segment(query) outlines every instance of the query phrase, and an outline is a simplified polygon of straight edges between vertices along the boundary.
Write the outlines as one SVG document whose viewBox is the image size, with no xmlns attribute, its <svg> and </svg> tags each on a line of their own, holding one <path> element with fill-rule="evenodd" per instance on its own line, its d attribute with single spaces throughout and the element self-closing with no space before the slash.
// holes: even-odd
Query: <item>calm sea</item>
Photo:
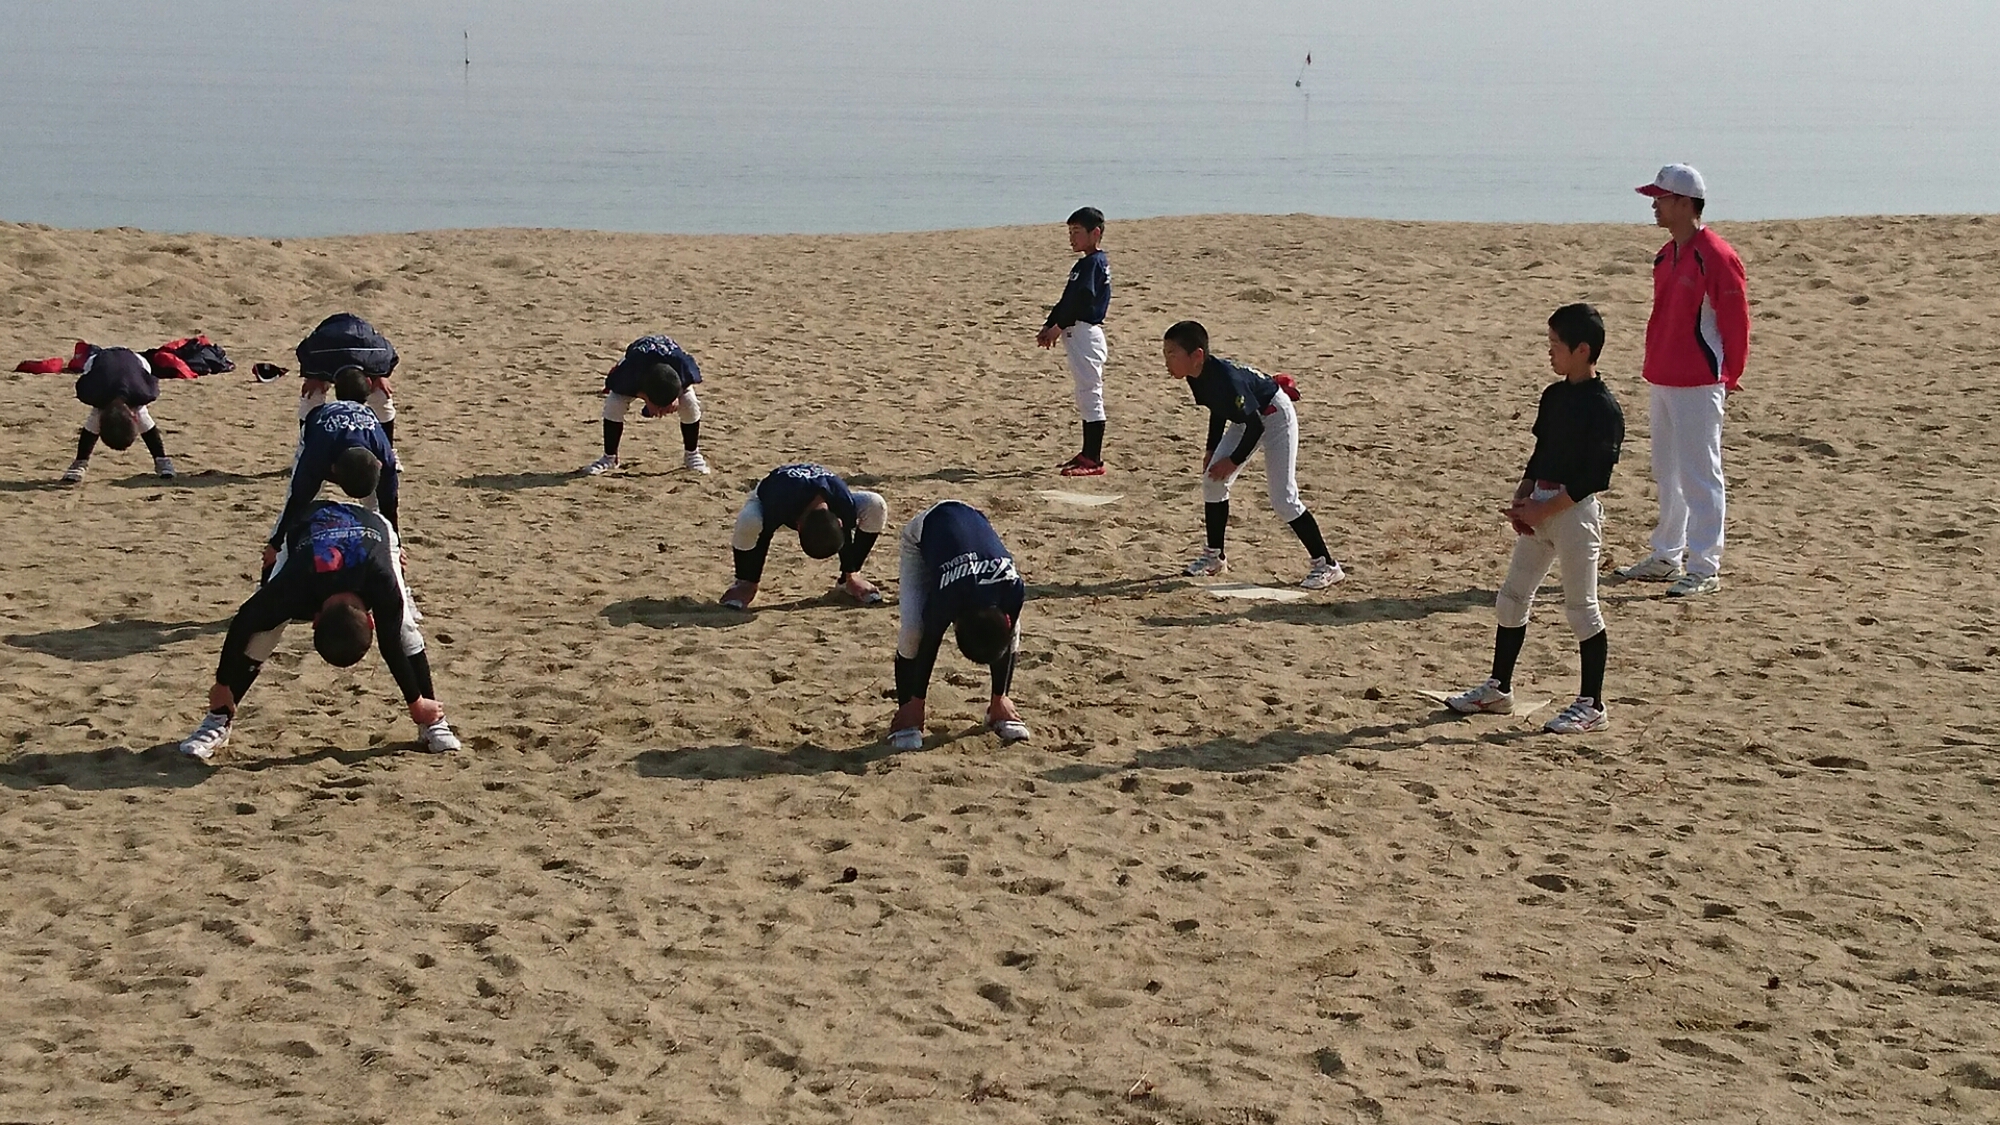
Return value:
<svg viewBox="0 0 2000 1125">
<path fill-rule="evenodd" d="M 984 0 L 450 0 L 350 0 L 306 5 L 262 0 L 0 0 L 0 219 L 80 227 L 120 225 L 280 236 L 504 225 L 674 232 L 852 232 L 1051 222 L 1089 202 L 1116 218 L 1221 211 L 1459 220 L 1644 220 L 1644 203 L 1629 191 L 1666 161 L 1692 161 L 1708 175 L 1715 218 L 2000 210 L 2000 4 L 1992 0 L 1675 0 L 1661 5 L 1602 0 L 1231 0 Z"/>
</svg>

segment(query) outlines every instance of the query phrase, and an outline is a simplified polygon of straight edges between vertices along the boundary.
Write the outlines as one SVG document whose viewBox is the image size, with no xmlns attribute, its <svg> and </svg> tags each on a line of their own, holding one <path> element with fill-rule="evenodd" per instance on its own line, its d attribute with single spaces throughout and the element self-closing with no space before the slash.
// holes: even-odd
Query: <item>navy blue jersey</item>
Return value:
<svg viewBox="0 0 2000 1125">
<path fill-rule="evenodd" d="M 808 506 L 816 496 L 825 496 L 828 507 L 838 518 L 844 530 L 851 534 L 856 527 L 857 509 L 851 493 L 843 480 L 829 469 L 813 463 L 795 463 L 776 467 L 756 488 L 767 534 L 778 526 L 796 529 Z"/>
<path fill-rule="evenodd" d="M 403 651 L 402 632 L 407 594 L 394 563 L 391 529 L 382 516 L 352 504 L 322 501 L 311 504 L 285 536 L 285 556 L 267 582 L 238 610 L 225 640 L 217 681 L 227 682 L 230 668 L 247 663 L 246 649 L 251 638 L 290 622 L 313 620 L 329 597 L 345 593 L 357 595 L 372 615 L 378 645 L 407 702 L 423 695 L 411 658 Z"/>
<path fill-rule="evenodd" d="M 1046 324 L 1067 328 L 1079 322 L 1100 324 L 1106 319 L 1111 293 L 1110 273 L 1106 254 L 1100 248 L 1080 258 L 1070 271 L 1063 294 L 1050 313 Z"/>
<path fill-rule="evenodd" d="M 1263 412 L 1280 392 L 1276 380 L 1254 368 L 1210 355 L 1206 360 L 1200 373 L 1188 381 L 1195 402 L 1227 422 L 1248 424 L 1260 420 Z"/>
<path fill-rule="evenodd" d="M 158 398 L 158 380 L 145 359 L 128 348 L 116 347 L 95 349 L 88 355 L 76 384 L 76 396 L 82 403 L 101 409 L 120 399 L 134 409 L 150 404 Z"/>
<path fill-rule="evenodd" d="M 366 404 L 335 400 L 313 408 L 301 425 L 300 439 L 283 512 L 269 539 L 274 546 L 280 542 L 314 502 L 337 456 L 349 448 L 362 447 L 374 454 L 383 467 L 375 496 L 390 527 L 398 527 L 398 465 L 389 438 L 371 409 Z"/>
<path fill-rule="evenodd" d="M 945 501 L 930 509 L 924 517 L 919 545 L 923 562 L 923 581 L 928 585 L 923 606 L 925 637 L 940 637 L 957 618 L 975 609 L 996 608 L 1018 621 L 1025 598 L 1025 586 L 1011 556 L 984 515 L 963 502 Z"/>
<path fill-rule="evenodd" d="M 666 362 L 678 372 L 685 387 L 703 382 L 699 367 L 693 356 L 666 335 L 647 335 L 629 345 L 620 361 L 606 376 L 605 388 L 608 392 L 632 398 L 641 397 L 640 373 L 655 362 Z"/>
<path fill-rule="evenodd" d="M 302 377 L 330 381 L 339 369 L 355 365 L 371 378 L 386 378 L 397 365 L 399 357 L 390 342 L 365 320 L 350 313 L 340 313 L 326 319 L 296 347 L 296 353 Z"/>
</svg>

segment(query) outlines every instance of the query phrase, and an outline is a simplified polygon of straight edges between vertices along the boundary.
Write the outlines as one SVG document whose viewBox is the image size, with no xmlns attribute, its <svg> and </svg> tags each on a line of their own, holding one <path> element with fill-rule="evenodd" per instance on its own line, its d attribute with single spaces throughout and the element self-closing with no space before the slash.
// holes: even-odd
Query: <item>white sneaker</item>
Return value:
<svg viewBox="0 0 2000 1125">
<path fill-rule="evenodd" d="M 89 463 L 87 459 L 77 459 L 71 463 L 61 477 L 62 483 L 72 484 L 81 482 L 85 477 Z"/>
<path fill-rule="evenodd" d="M 459 750 L 462 744 L 445 719 L 441 718 L 435 722 L 419 728 L 419 743 L 425 750 L 435 753 L 449 752 Z"/>
<path fill-rule="evenodd" d="M 605 454 L 590 464 L 582 471 L 587 475 L 595 476 L 604 474 L 619 467 L 619 458 L 612 454 Z"/>
<path fill-rule="evenodd" d="M 1446 701 L 1446 705 L 1458 713 L 1473 714 L 1478 713 L 1509 714 L 1513 711 L 1514 701 L 1510 692 L 1501 690 L 1497 679 L 1490 678 L 1482 684 L 1450 697 Z"/>
<path fill-rule="evenodd" d="M 711 471 L 709 464 L 699 449 L 686 451 L 684 461 L 684 467 L 689 470 L 702 475 L 708 475 Z"/>
<path fill-rule="evenodd" d="M 1314 558 L 1308 573 L 1299 585 L 1305 589 L 1314 590 L 1325 589 L 1344 580 L 1347 576 L 1338 562 L 1324 557 Z"/>
<path fill-rule="evenodd" d="M 179 751 L 182 755 L 206 762 L 211 760 L 215 752 L 227 743 L 231 732 L 232 718 L 228 713 L 212 711 L 207 713 L 194 731 L 179 744 Z"/>
<path fill-rule="evenodd" d="M 163 456 L 154 458 L 154 466 L 156 475 L 162 478 L 171 479 L 176 478 L 176 469 L 170 457 Z"/>
<path fill-rule="evenodd" d="M 1666 595 L 1670 597 L 1681 597 L 1701 595 L 1718 592 L 1722 585 L 1718 575 L 1704 575 L 1686 574 L 1666 589 Z"/>
<path fill-rule="evenodd" d="M 1215 548 L 1205 548 L 1200 555 L 1188 565 L 1185 572 L 1188 576 L 1201 577 L 1222 574 L 1227 568 L 1227 562 L 1222 550 Z"/>
<path fill-rule="evenodd" d="M 888 743 L 891 749 L 899 751 L 913 751 L 921 749 L 924 741 L 924 729 L 915 727 L 899 729 L 891 732 L 888 738 Z"/>
<path fill-rule="evenodd" d="M 1567 734 L 1584 733 L 1606 730 L 1609 725 L 1607 712 L 1585 697 L 1578 697 L 1575 701 L 1547 722 L 1544 728 L 1547 732 Z"/>
<path fill-rule="evenodd" d="M 1685 572 L 1680 563 L 1667 559 L 1650 557 L 1640 562 L 1615 569 L 1614 574 L 1629 580 L 1663 582 L 1672 582 L 1682 578 Z"/>
</svg>

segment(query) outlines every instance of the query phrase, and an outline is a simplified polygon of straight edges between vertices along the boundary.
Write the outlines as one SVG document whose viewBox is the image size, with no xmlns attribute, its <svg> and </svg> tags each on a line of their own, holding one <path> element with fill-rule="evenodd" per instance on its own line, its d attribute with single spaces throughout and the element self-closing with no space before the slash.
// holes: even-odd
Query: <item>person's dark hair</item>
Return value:
<svg viewBox="0 0 2000 1125">
<path fill-rule="evenodd" d="M 350 365 L 341 368 L 336 372 L 332 381 L 335 397 L 340 401 L 361 403 L 367 400 L 370 390 L 368 379 L 365 372 L 358 366 Z"/>
<path fill-rule="evenodd" d="M 382 462 L 368 449 L 356 446 L 343 450 L 335 456 L 329 469 L 328 476 L 347 496 L 358 499 L 374 494 L 379 484 Z"/>
<path fill-rule="evenodd" d="M 960 651 L 967 659 L 980 664 L 991 664 L 1003 655 L 1011 641 L 1012 627 L 1005 614 L 997 608 L 988 607 L 969 611 L 954 621 L 955 640 Z"/>
<path fill-rule="evenodd" d="M 683 390 L 683 385 L 679 372 L 665 361 L 657 361 L 650 364 L 640 372 L 639 386 L 644 396 L 657 408 L 664 408 L 679 399 Z"/>
<path fill-rule="evenodd" d="M 99 437 L 106 446 L 115 451 L 121 451 L 129 448 L 138 436 L 138 419 L 133 409 L 123 399 L 117 399 L 101 409 Z"/>
<path fill-rule="evenodd" d="M 828 558 L 840 553 L 845 536 L 838 516 L 828 508 L 816 508 L 801 515 L 799 526 L 800 545 L 808 557 L 815 559 Z"/>
<path fill-rule="evenodd" d="M 1705 199 L 1698 197 L 1690 197 L 1692 204 L 1694 214 L 1698 219 L 1702 216 L 1705 205 Z"/>
<path fill-rule="evenodd" d="M 1567 347 L 1573 349 L 1584 344 L 1589 344 L 1591 361 L 1594 365 L 1601 355 L 1605 338 L 1605 330 L 1601 315 L 1591 306 L 1582 302 L 1561 306 L 1548 319 L 1547 325 Z"/>
<path fill-rule="evenodd" d="M 1184 351 L 1191 354 L 1197 350 L 1207 353 L 1209 346 L 1209 336 L 1207 330 L 1198 322 L 1191 320 L 1184 320 L 1171 325 L 1163 335 L 1163 340 L 1174 343 Z"/>
<path fill-rule="evenodd" d="M 1095 207 L 1084 207 L 1076 210 L 1069 217 L 1066 223 L 1078 225 L 1089 231 L 1102 230 L 1105 225 L 1105 219 L 1103 213 Z"/>
<path fill-rule="evenodd" d="M 335 605 L 325 606 L 314 619 L 313 632 L 315 650 L 327 663 L 336 667 L 348 667 L 360 661 L 371 648 L 373 629 L 366 608 L 356 602 L 344 601 Z"/>
</svg>

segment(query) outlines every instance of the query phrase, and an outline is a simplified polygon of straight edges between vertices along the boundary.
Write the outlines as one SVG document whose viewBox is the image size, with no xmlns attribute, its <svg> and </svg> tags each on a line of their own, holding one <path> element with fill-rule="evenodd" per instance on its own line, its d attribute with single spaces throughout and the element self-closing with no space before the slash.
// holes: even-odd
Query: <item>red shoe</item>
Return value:
<svg viewBox="0 0 2000 1125">
<path fill-rule="evenodd" d="M 1096 476 L 1105 475 L 1106 469 L 1101 461 L 1079 455 L 1060 467 L 1060 474 L 1067 477 Z"/>
</svg>

